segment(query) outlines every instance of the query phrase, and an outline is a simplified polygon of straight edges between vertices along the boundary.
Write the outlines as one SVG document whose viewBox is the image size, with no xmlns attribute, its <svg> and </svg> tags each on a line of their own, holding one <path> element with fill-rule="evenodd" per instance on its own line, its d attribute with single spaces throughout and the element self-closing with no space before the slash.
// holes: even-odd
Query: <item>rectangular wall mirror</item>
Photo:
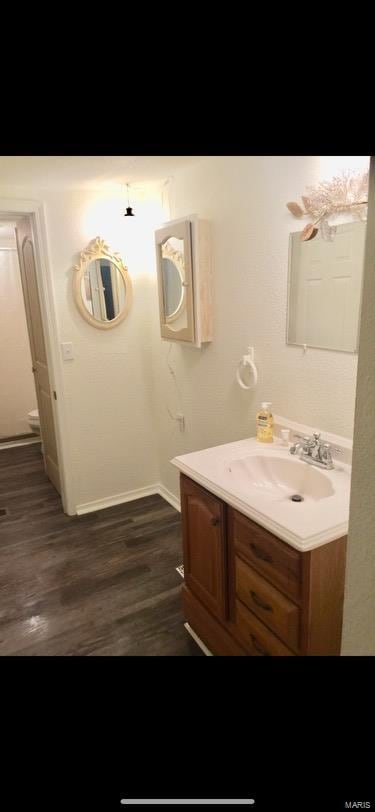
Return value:
<svg viewBox="0 0 375 812">
<path fill-rule="evenodd" d="M 289 251 L 288 309 L 287 318 L 287 344 L 293 344 L 355 353 L 358 349 L 358 333 L 361 299 L 366 227 L 366 223 L 358 221 L 338 225 L 332 241 L 323 239 L 320 233 L 311 241 L 301 241 L 300 232 L 290 234 Z"/>
</svg>

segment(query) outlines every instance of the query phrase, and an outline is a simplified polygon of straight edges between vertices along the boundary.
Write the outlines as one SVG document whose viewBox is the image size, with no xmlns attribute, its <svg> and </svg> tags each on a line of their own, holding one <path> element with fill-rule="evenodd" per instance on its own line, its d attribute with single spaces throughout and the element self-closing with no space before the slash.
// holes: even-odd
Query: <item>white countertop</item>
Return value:
<svg viewBox="0 0 375 812">
<path fill-rule="evenodd" d="M 348 530 L 351 466 L 334 459 L 334 470 L 323 470 L 291 455 L 276 436 L 271 444 L 262 444 L 251 438 L 198 451 L 176 457 L 170 462 L 187 476 L 254 521 L 299 551 L 308 551 L 346 535 Z M 296 492 L 301 493 L 305 499 L 301 503 L 291 501 L 290 496 Z M 295 490 L 295 483 L 299 484 L 299 489 Z M 254 465 L 258 474 L 254 476 Z"/>
</svg>

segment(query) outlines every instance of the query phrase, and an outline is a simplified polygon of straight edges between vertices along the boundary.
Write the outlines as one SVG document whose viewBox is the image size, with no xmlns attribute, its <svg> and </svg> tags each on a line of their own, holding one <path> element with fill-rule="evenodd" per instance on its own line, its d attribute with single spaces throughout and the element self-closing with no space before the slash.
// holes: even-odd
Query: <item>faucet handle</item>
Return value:
<svg viewBox="0 0 375 812">
<path fill-rule="evenodd" d="M 343 449 L 341 448 L 335 447 L 330 444 L 331 443 L 325 442 L 323 445 L 324 447 L 329 448 L 333 451 L 337 453 L 343 453 Z"/>
<path fill-rule="evenodd" d="M 330 443 L 326 442 L 322 444 L 324 449 L 325 448 L 336 453 L 343 453 L 343 449 L 332 446 Z"/>
<path fill-rule="evenodd" d="M 315 440 L 319 440 L 321 435 L 321 433 L 319 432 L 315 432 L 313 433 L 313 437 Z"/>
<path fill-rule="evenodd" d="M 319 451 L 319 455 L 322 462 L 329 465 L 331 467 L 333 467 L 331 451 L 332 450 L 331 445 L 327 442 L 322 444 L 321 445 Z"/>
</svg>

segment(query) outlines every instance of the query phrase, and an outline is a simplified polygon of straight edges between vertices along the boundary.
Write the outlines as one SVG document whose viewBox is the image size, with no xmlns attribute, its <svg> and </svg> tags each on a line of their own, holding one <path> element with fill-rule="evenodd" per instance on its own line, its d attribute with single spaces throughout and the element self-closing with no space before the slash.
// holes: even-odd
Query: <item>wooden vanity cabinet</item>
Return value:
<svg viewBox="0 0 375 812">
<path fill-rule="evenodd" d="M 180 479 L 185 581 L 182 589 L 184 614 L 190 625 L 214 655 L 243 656 L 336 656 L 340 654 L 345 571 L 346 536 L 307 552 L 300 552 L 284 542 L 181 473 Z"/>
</svg>

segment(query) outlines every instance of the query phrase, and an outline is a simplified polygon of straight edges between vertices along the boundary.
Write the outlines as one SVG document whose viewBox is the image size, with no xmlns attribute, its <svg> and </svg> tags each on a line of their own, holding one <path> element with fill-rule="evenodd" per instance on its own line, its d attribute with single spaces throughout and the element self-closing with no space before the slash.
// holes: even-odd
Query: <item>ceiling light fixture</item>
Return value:
<svg viewBox="0 0 375 812">
<path fill-rule="evenodd" d="M 134 216 L 135 216 L 131 206 L 130 207 L 129 198 L 129 184 L 126 184 L 127 190 L 128 205 L 126 208 L 126 212 L 124 215 L 125 217 Z"/>
</svg>

